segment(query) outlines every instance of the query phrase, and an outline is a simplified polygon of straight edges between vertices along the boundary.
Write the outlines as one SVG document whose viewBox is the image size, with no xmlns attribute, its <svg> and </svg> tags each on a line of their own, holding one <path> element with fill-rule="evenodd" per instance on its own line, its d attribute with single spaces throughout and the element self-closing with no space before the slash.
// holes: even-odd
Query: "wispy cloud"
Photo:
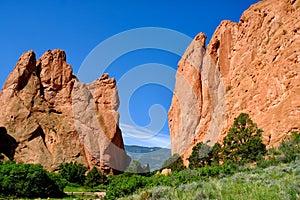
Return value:
<svg viewBox="0 0 300 200">
<path fill-rule="evenodd" d="M 154 132 L 148 129 L 131 125 L 121 123 L 120 126 L 125 144 L 128 145 L 135 145 L 151 147 L 157 147 L 170 148 L 170 136 L 166 134 Z"/>
</svg>

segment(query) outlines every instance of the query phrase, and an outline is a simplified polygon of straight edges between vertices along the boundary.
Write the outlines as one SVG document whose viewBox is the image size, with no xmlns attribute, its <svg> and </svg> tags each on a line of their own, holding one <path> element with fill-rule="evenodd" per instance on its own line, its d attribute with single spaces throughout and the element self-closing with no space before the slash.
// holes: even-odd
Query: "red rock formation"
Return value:
<svg viewBox="0 0 300 200">
<path fill-rule="evenodd" d="M 7 79 L 0 95 L 0 110 L 1 114 L 0 125 L 6 128 L 9 135 L 13 137 L 18 144 L 16 148 L 13 156 L 16 162 L 21 163 L 39 163 L 49 170 L 56 170 L 60 163 L 75 161 L 83 164 L 89 167 L 98 166 L 99 168 L 114 172 L 122 170 L 128 165 L 130 160 L 124 151 L 124 147 L 121 132 L 118 126 L 118 115 L 117 110 L 119 103 L 115 79 L 109 79 L 107 74 L 91 84 L 86 84 L 80 83 L 72 73 L 72 69 L 70 65 L 66 63 L 66 56 L 64 51 L 58 50 L 48 50 L 37 62 L 33 51 L 29 51 L 23 54 L 12 72 Z M 89 119 L 83 118 L 91 114 L 94 117 Z M 86 103 L 87 107 L 83 107 Z"/>
<path fill-rule="evenodd" d="M 239 22 L 235 23 L 224 20 L 216 30 L 205 50 L 200 47 L 205 43 L 203 34 L 198 35 L 188 48 L 178 65 L 174 95 L 169 113 L 169 123 L 171 135 L 172 149 L 173 153 L 180 153 L 185 158 L 189 157 L 193 145 L 200 141 L 209 141 L 213 143 L 223 138 L 236 117 L 242 112 L 248 113 L 256 124 L 264 130 L 263 140 L 269 147 L 278 145 L 285 135 L 292 131 L 300 131 L 300 19 L 300 0 L 265 0 L 251 6 L 248 10 L 244 12 Z"/>
</svg>

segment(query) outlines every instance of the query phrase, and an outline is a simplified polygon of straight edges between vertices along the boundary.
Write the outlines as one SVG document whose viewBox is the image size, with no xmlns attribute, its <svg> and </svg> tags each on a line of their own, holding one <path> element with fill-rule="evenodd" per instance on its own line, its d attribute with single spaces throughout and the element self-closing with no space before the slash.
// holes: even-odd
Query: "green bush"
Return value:
<svg viewBox="0 0 300 200">
<path fill-rule="evenodd" d="M 300 158 L 300 133 L 294 132 L 292 132 L 291 135 L 287 136 L 282 142 L 279 146 L 279 149 L 282 153 L 284 157 L 283 158 L 283 162 L 290 162 Z"/>
<path fill-rule="evenodd" d="M 221 148 L 221 147 L 219 143 L 217 143 L 212 147 L 204 143 L 201 142 L 199 143 L 193 147 L 192 152 L 189 158 L 188 157 L 189 164 L 189 168 L 194 169 L 201 167 L 210 166 L 218 166 L 221 155 L 220 156 Z"/>
<path fill-rule="evenodd" d="M 105 183 L 106 179 L 106 176 L 99 171 L 96 167 L 93 167 L 92 170 L 89 171 L 86 177 L 85 182 L 85 186 L 87 186 L 93 188 L 101 184 Z"/>
<path fill-rule="evenodd" d="M 261 168 L 266 168 L 271 166 L 275 166 L 279 164 L 281 162 L 276 158 L 274 158 L 270 157 L 272 158 L 262 159 L 257 162 L 257 166 Z"/>
<path fill-rule="evenodd" d="M 189 164 L 189 168 L 193 169 L 206 166 L 211 164 L 211 158 L 209 152 L 210 154 L 211 149 L 208 145 L 202 142 L 200 142 L 192 148 L 192 152 L 189 158 L 188 157 Z"/>
<path fill-rule="evenodd" d="M 159 185 L 162 185 L 167 186 L 178 187 L 179 185 L 191 182 L 196 181 L 200 179 L 201 179 L 201 175 L 197 170 L 193 170 L 187 169 L 188 170 L 179 171 L 181 172 L 172 173 L 168 180 L 164 180 L 170 182 L 168 183 L 165 182 L 162 184 Z"/>
<path fill-rule="evenodd" d="M 300 133 L 296 132 L 292 132 L 291 134 L 287 135 L 277 148 L 270 148 L 267 152 L 267 157 L 258 161 L 257 164 L 259 167 L 264 168 L 271 166 L 275 166 L 281 163 L 288 163 L 296 160 L 300 158 Z"/>
<path fill-rule="evenodd" d="M 87 170 L 87 169 L 83 164 L 79 164 L 75 162 L 71 162 L 69 163 L 64 163 L 59 165 L 59 174 L 63 177 L 68 181 L 73 183 L 77 183 L 81 185 L 83 185 L 85 180 L 85 174 Z"/>
<path fill-rule="evenodd" d="M 235 165 L 230 165 L 224 164 L 226 165 L 218 166 L 206 166 L 202 168 L 199 168 L 198 171 L 200 172 L 200 176 L 205 177 L 216 177 L 220 176 L 221 177 L 226 176 L 232 174 L 234 174 L 236 172 L 236 168 Z"/>
<path fill-rule="evenodd" d="M 48 175 L 51 180 L 57 185 L 60 191 L 63 191 L 66 186 L 67 186 L 68 182 L 67 180 L 63 178 L 60 174 L 57 174 L 53 172 L 48 172 Z"/>
<path fill-rule="evenodd" d="M 179 154 L 175 154 L 173 155 L 165 161 L 164 162 L 162 166 L 162 169 L 167 168 L 172 170 L 172 172 L 176 171 L 180 171 L 185 169 L 185 167 L 182 159 Z"/>
<path fill-rule="evenodd" d="M 104 199 L 115 199 L 121 197 L 127 196 L 127 195 L 131 194 L 140 188 L 146 187 L 148 178 L 143 176 L 138 175 L 134 175 L 128 176 L 126 174 L 122 174 L 122 175 L 113 176 L 109 176 L 109 185 L 107 189 L 106 195 Z"/>
<path fill-rule="evenodd" d="M 64 196 L 63 189 L 64 185 L 59 183 L 63 180 L 59 180 L 57 176 L 55 179 L 46 172 L 41 165 L 23 164 L 16 164 L 12 162 L 8 162 L 0 165 L 0 194 L 6 197 L 23 197 L 34 198 L 39 197 L 43 198 L 52 197 L 60 197 Z"/>
</svg>

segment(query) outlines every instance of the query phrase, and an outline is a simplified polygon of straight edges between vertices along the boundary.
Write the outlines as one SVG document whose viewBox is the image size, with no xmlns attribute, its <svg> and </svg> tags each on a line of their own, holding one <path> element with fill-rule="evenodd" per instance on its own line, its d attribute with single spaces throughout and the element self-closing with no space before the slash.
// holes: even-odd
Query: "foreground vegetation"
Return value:
<svg viewBox="0 0 300 200">
<path fill-rule="evenodd" d="M 117 182 L 108 186 L 106 199 L 114 199 L 124 197 L 120 199 L 141 199 L 197 199 L 275 199 L 300 199 L 300 133 L 294 133 L 283 142 L 278 149 L 270 149 L 265 157 L 255 162 L 247 163 L 243 164 L 237 163 L 226 164 L 217 166 L 206 166 L 194 169 L 187 169 L 165 176 L 156 174 L 149 177 L 136 176 L 124 177 L 124 174 L 112 178 Z M 118 185 L 117 180 L 122 181 Z"/>
<path fill-rule="evenodd" d="M 87 169 L 84 165 L 73 162 L 61 164 L 58 173 L 48 172 L 40 165 L 28 164 L 19 164 L 9 161 L 4 163 L 0 162 L 0 197 L 13 198 L 49 198 L 47 197 L 56 198 L 67 198 L 66 192 L 91 192 L 104 190 L 102 184 L 106 181 L 106 177 L 97 168 L 93 168 L 86 174 Z"/>
<path fill-rule="evenodd" d="M 300 161 L 298 160 L 290 163 L 282 163 L 275 166 L 271 166 L 266 168 L 256 167 L 249 169 L 244 168 L 244 169 L 229 176 L 224 176 L 224 174 L 220 174 L 219 176 L 204 178 L 200 176 L 189 183 L 181 184 L 175 186 L 168 186 L 164 185 L 146 188 L 145 189 L 127 197 L 121 198 L 121 199 L 126 200 L 161 199 L 170 199 L 174 200 L 179 199 L 220 199 L 224 200 L 235 199 L 245 200 L 252 199 L 256 199 L 260 200 L 267 199 L 300 199 Z M 196 173 L 191 171 L 185 173 Z"/>
<path fill-rule="evenodd" d="M 247 114 L 242 113 L 236 119 L 222 145 L 217 143 L 212 147 L 205 143 L 199 143 L 194 147 L 191 155 L 188 160 L 190 161 L 189 169 L 184 169 L 181 158 L 177 155 L 173 156 L 165 162 L 164 167 L 172 168 L 173 174 L 166 176 L 154 173 L 150 175 L 136 175 L 124 174 L 112 177 L 109 182 L 105 199 L 115 199 L 123 197 L 123 199 L 300 199 L 300 134 L 295 132 L 291 133 L 281 144 L 278 148 L 272 148 L 267 151 L 266 146 L 262 143 L 261 136 L 262 130 L 251 120 Z"/>
<path fill-rule="evenodd" d="M 9 197 L 26 197 L 30 198 L 45 197 L 43 198 L 52 197 L 65 197 L 63 190 L 67 183 L 67 181 L 61 178 L 59 174 L 50 173 L 43 169 L 42 165 L 22 164 L 16 164 L 12 162 L 0 163 L 0 196 Z"/>
<path fill-rule="evenodd" d="M 43 169 L 41 165 L 17 164 L 12 162 L 0 163 L 0 197 L 6 197 L 45 198 L 50 197 L 71 198 L 64 193 L 106 191 L 106 195 L 103 199 L 162 199 L 288 199 L 300 199 L 300 133 L 293 132 L 284 140 L 278 148 L 272 148 L 267 151 L 261 139 L 262 130 L 251 120 L 247 114 L 242 113 L 236 119 L 222 145 L 217 143 L 212 147 L 205 143 L 198 143 L 194 148 L 189 160 L 190 164 L 188 169 L 184 167 L 181 157 L 175 154 L 164 162 L 163 168 L 173 169 L 170 175 L 161 175 L 159 171 L 150 172 L 148 167 L 144 167 L 136 161 L 122 174 L 114 176 L 105 176 L 95 167 L 88 172 L 85 166 L 73 162 L 60 164 L 58 174 L 48 172 Z M 94 198 L 98 196 L 72 196 L 72 198 Z"/>
</svg>

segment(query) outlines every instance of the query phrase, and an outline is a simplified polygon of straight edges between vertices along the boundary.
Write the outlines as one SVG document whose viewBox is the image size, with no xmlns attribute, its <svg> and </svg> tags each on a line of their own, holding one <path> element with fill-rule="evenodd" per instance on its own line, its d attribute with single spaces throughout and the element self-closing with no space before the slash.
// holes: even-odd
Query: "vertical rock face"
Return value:
<svg viewBox="0 0 300 200">
<path fill-rule="evenodd" d="M 269 147 L 278 145 L 285 135 L 292 131 L 300 131 L 300 25 L 300 1 L 278 0 L 265 0 L 251 6 L 248 10 L 244 12 L 239 22 L 235 23 L 224 20 L 216 30 L 211 40 L 206 48 L 200 48 L 205 42 L 199 42 L 199 38 L 206 38 L 200 33 L 190 45 L 178 65 L 174 95 L 169 113 L 169 123 L 171 135 L 172 149 L 173 153 L 180 153 L 185 159 L 189 156 L 192 148 L 197 142 L 204 141 L 211 143 L 222 140 L 235 118 L 242 112 L 248 113 L 256 124 L 264 130 L 263 140 Z"/>
<path fill-rule="evenodd" d="M 86 84 L 80 83 L 72 73 L 72 69 L 70 65 L 66 63 L 66 56 L 64 51 L 58 50 L 49 50 L 37 61 L 33 51 L 29 51 L 23 54 L 12 72 L 7 79 L 0 95 L 0 109 L 1 115 L 0 122 L 0 126 L 5 127 L 6 133 L 16 141 L 16 145 L 12 157 L 19 163 L 39 163 L 50 170 L 56 170 L 60 163 L 75 161 L 83 164 L 89 167 L 96 166 L 107 172 L 114 172 L 122 170 L 127 166 L 130 160 L 125 152 L 121 133 L 118 124 L 118 95 L 115 80 L 109 78 L 106 74 L 91 84 Z M 100 116 L 97 118 L 83 118 L 89 115 Z"/>
</svg>

